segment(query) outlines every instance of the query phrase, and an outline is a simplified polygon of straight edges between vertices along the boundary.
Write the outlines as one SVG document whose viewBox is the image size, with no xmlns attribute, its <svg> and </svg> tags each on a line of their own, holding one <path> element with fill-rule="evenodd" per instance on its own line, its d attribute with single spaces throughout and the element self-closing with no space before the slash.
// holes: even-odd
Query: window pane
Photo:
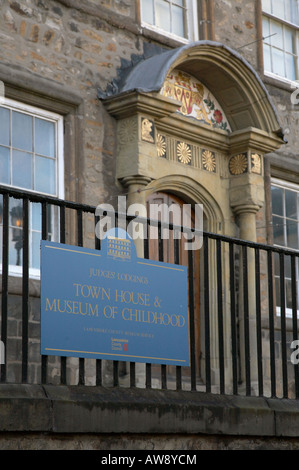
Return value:
<svg viewBox="0 0 299 470">
<path fill-rule="evenodd" d="M 9 130 L 10 120 L 9 118 L 10 112 L 9 110 L 2 107 L 0 107 L 0 144 L 4 145 L 9 146 L 10 142 L 9 135 Z"/>
<path fill-rule="evenodd" d="M 273 36 L 271 36 L 271 44 L 276 47 L 282 49 L 283 49 L 283 29 L 281 24 L 275 21 L 271 21 L 271 34 L 273 34 Z"/>
<path fill-rule="evenodd" d="M 35 118 L 35 152 L 37 153 L 55 158 L 55 126 L 53 122 L 51 122 L 37 118 Z"/>
<path fill-rule="evenodd" d="M 13 150 L 12 155 L 12 185 L 28 189 L 33 189 L 32 180 L 32 154 L 27 153 L 15 150 Z"/>
<path fill-rule="evenodd" d="M 271 57 L 271 50 L 269 45 L 264 44 L 263 49 L 264 67 L 265 70 L 269 72 L 272 72 Z"/>
<path fill-rule="evenodd" d="M 6 184 L 10 184 L 10 152 L 8 148 L 0 146 L 0 182 Z"/>
<path fill-rule="evenodd" d="M 285 4 L 284 0 L 272 0 L 272 14 L 278 17 L 278 18 L 285 19 L 284 2 Z"/>
<path fill-rule="evenodd" d="M 285 219 L 279 217 L 273 216 L 273 232 L 274 244 L 281 245 L 279 246 L 283 246 L 285 245 L 284 232 L 284 227 Z"/>
<path fill-rule="evenodd" d="M 21 266 L 22 262 L 22 229 L 14 228 L 10 228 L 9 233 L 9 265 L 17 266 Z"/>
<path fill-rule="evenodd" d="M 268 38 L 268 36 L 270 36 L 270 23 L 268 18 L 264 17 L 263 18 L 263 36 L 266 37 L 267 37 L 266 39 L 265 42 L 270 42 L 270 38 Z"/>
<path fill-rule="evenodd" d="M 262 0 L 262 7 L 263 11 L 268 12 L 266 13 L 271 13 L 271 0 Z"/>
<path fill-rule="evenodd" d="M 272 210 L 273 214 L 274 214 L 282 216 L 284 215 L 283 210 L 283 189 L 278 187 L 272 186 L 271 190 L 272 196 Z"/>
<path fill-rule="evenodd" d="M 286 77 L 287 79 L 295 81 L 296 79 L 296 67 L 295 69 L 296 60 L 294 56 L 289 54 L 286 54 L 285 56 L 286 68 Z"/>
<path fill-rule="evenodd" d="M 278 49 L 273 48 L 272 50 L 273 68 L 273 72 L 276 74 L 284 77 L 285 75 L 284 56 L 283 52 L 278 50 Z"/>
<path fill-rule="evenodd" d="M 20 266 L 22 262 L 22 226 L 23 222 L 22 205 L 22 201 L 12 198 L 9 199 L 10 216 L 9 225 L 10 225 L 9 236 L 9 265 L 15 265 Z"/>
<path fill-rule="evenodd" d="M 292 53 L 294 53 L 294 43 L 295 43 L 293 31 L 291 29 L 287 28 L 285 28 L 285 48 L 284 46 L 285 51 Z"/>
<path fill-rule="evenodd" d="M 143 0 L 142 3 L 142 20 L 146 22 L 153 25 L 155 24 L 154 19 L 153 0 Z"/>
<path fill-rule="evenodd" d="M 284 256 L 284 265 L 285 277 L 291 279 L 291 260 L 290 256 Z"/>
<path fill-rule="evenodd" d="M 56 188 L 55 165 L 55 160 L 50 159 L 36 156 L 35 163 L 35 190 L 40 191 L 51 194 L 56 194 Z"/>
<path fill-rule="evenodd" d="M 298 1 L 296 0 L 286 0 L 285 3 L 285 18 L 286 20 L 295 24 L 298 24 Z"/>
<path fill-rule="evenodd" d="M 287 236 L 287 245 L 289 248 L 298 249 L 299 249 L 298 238 L 298 222 L 291 220 L 286 220 Z"/>
<path fill-rule="evenodd" d="M 28 115 L 18 112 L 12 111 L 12 146 L 18 149 L 32 151 L 32 117 Z"/>
<path fill-rule="evenodd" d="M 170 19 L 170 15 L 169 4 L 162 0 L 157 0 L 156 3 L 156 25 L 160 28 L 166 31 L 170 32 L 171 30 Z"/>
<path fill-rule="evenodd" d="M 34 230 L 41 231 L 41 204 L 37 203 L 33 203 L 31 204 L 32 218 L 32 229 Z"/>
<path fill-rule="evenodd" d="M 287 217 L 298 219 L 297 200 L 297 193 L 294 191 L 290 191 L 286 190 L 285 193 L 286 216 Z"/>
<path fill-rule="evenodd" d="M 172 11 L 172 32 L 177 35 L 182 37 L 186 37 L 185 33 L 184 16 L 184 11 L 183 9 L 179 7 L 173 6 Z"/>
<path fill-rule="evenodd" d="M 32 263 L 32 268 L 39 269 L 40 267 L 40 249 L 41 233 L 39 232 L 33 232 L 32 235 L 32 243 L 31 247 L 30 247 L 32 251 L 31 255 Z"/>
</svg>

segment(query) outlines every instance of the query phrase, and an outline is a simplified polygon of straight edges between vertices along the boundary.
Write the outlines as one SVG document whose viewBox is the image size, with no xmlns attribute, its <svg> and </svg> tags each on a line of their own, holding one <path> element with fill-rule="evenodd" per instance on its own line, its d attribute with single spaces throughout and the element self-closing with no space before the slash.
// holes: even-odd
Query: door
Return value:
<svg viewBox="0 0 299 470">
<path fill-rule="evenodd" d="M 177 263 L 188 267 L 189 252 L 185 247 L 186 240 L 183 233 L 180 239 L 175 239 L 173 230 L 165 231 L 164 236 L 159 242 L 157 229 L 149 229 L 148 238 L 148 251 L 149 259 L 171 263 Z M 178 197 L 168 193 L 160 192 L 150 195 L 147 199 L 147 214 L 150 219 L 161 220 L 162 214 L 162 204 L 168 207 L 172 207 L 174 211 L 168 211 L 169 223 L 174 223 L 179 225 L 183 225 L 183 209 L 184 201 Z M 193 250 L 192 254 L 193 276 L 192 280 L 194 299 L 194 328 L 195 346 L 196 368 L 197 374 L 199 377 L 200 369 L 200 304 L 199 300 L 200 284 L 199 286 L 200 277 L 199 250 Z M 193 228 L 195 224 L 194 219 L 194 212 L 190 210 L 190 216 L 188 219 L 188 211 L 185 210 L 184 225 Z M 168 377 L 175 376 L 175 366 L 167 366 Z M 182 376 L 190 376 L 190 368 L 183 368 Z"/>
</svg>

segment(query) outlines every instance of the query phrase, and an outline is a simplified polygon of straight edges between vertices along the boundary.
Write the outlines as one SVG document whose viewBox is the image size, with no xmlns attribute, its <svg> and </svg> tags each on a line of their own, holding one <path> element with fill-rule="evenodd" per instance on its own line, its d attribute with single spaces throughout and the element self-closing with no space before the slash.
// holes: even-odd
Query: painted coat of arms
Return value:
<svg viewBox="0 0 299 470">
<path fill-rule="evenodd" d="M 222 129 L 230 133 L 230 127 L 228 122 L 221 107 L 215 98 L 205 86 L 197 80 L 188 74 L 174 69 L 166 78 L 161 92 L 162 96 L 174 98 L 182 103 L 178 111 L 184 115 L 192 117 L 212 127 Z"/>
</svg>

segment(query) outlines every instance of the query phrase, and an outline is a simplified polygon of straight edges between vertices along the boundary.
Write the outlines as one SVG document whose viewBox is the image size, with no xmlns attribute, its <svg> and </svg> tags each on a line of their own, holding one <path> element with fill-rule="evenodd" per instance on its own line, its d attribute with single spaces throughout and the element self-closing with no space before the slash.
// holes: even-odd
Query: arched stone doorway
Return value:
<svg viewBox="0 0 299 470">
<path fill-rule="evenodd" d="M 284 142 L 282 130 L 268 92 L 252 67 L 236 52 L 221 44 L 209 42 L 199 42 L 159 54 L 135 65 L 118 87 L 114 82 L 113 93 L 104 96 L 104 103 L 108 112 L 117 119 L 118 138 L 116 160 L 116 179 L 128 194 L 128 203 L 140 203 L 145 206 L 148 195 L 161 192 L 181 197 L 184 201 L 203 204 L 206 218 L 205 230 L 256 241 L 256 214 L 264 204 L 265 185 L 264 180 L 263 155 L 279 148 Z M 214 315 L 212 337 L 217 335 L 217 321 L 213 306 L 213 292 L 211 292 L 211 315 Z M 215 259 L 214 254 L 210 252 L 211 276 L 211 286 L 213 282 Z M 248 267 L 250 275 L 252 275 L 252 266 Z M 226 305 L 229 309 L 229 300 Z"/>
</svg>

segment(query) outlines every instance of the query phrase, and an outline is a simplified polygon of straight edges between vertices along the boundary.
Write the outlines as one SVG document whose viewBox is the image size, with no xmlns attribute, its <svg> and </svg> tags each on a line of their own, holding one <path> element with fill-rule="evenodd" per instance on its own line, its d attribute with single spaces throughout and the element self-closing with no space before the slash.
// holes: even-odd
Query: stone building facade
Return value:
<svg viewBox="0 0 299 470">
<path fill-rule="evenodd" d="M 299 198 L 298 129 L 299 109 L 297 101 L 299 8 L 297 1 L 282 1 L 279 11 L 272 0 L 206 0 L 179 2 L 160 2 L 168 13 L 158 10 L 158 2 L 138 0 L 3 0 L 0 5 L 0 80 L 3 84 L 0 138 L 0 184 L 93 206 L 104 203 L 117 207 L 118 195 L 127 196 L 128 203 L 149 203 L 152 197 L 174 197 L 182 203 L 203 204 L 204 228 L 210 232 L 251 241 L 299 249 Z M 39 383 L 40 368 L 39 347 L 39 266 L 34 254 L 42 230 L 31 219 L 32 253 L 30 264 L 30 383 Z M 18 383 L 20 376 L 19 356 L 22 294 L 17 259 L 14 251 L 9 281 L 10 329 L 13 340 L 7 353 L 12 364 L 7 381 Z M 87 216 L 84 220 L 84 241 L 86 246 L 94 247 L 94 219 Z M 75 237 L 70 219 L 67 224 L 66 241 L 72 243 Z M 54 385 L 58 380 L 58 363 L 53 362 L 50 373 Z M 54 212 L 50 224 L 53 238 L 57 229 Z M 92 366 L 87 381 L 94 385 Z M 266 342 L 269 334 L 266 322 L 263 334 Z M 229 303 L 224 294 L 225 309 L 229 310 Z M 270 307 L 265 300 L 263 307 L 266 313 Z M 78 377 L 71 374 L 70 381 L 75 383 Z M 254 276 L 253 261 L 248 270 Z M 214 446 L 208 437 L 206 446 Z M 30 133 L 32 142 L 25 143 Z M 118 432 L 127 432 L 121 425 Z M 279 315 L 275 320 L 279 330 Z"/>
</svg>

